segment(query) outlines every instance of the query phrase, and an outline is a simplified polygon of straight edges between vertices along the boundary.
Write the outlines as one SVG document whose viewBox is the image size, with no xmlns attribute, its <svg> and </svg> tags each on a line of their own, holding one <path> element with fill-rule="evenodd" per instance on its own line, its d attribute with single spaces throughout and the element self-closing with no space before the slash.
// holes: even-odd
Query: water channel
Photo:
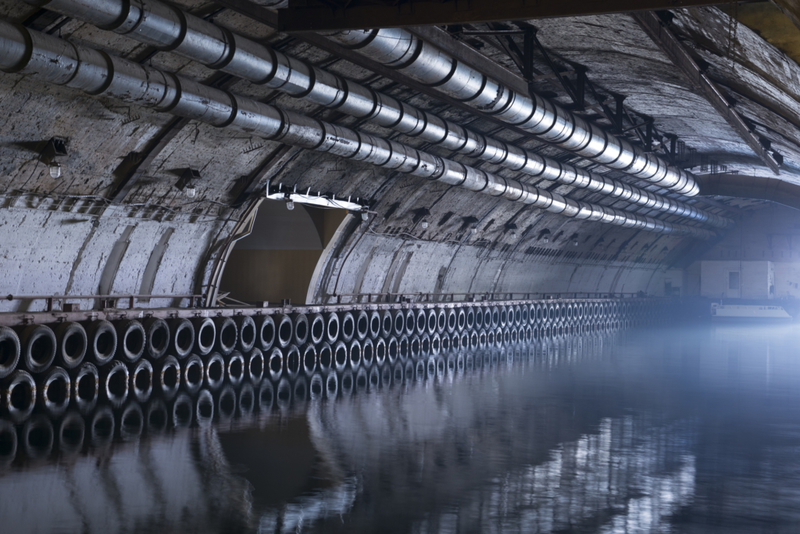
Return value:
<svg viewBox="0 0 800 534">
<path fill-rule="evenodd" d="M 796 325 L 712 324 L 686 327 L 641 328 L 568 337 L 476 352 L 461 352 L 340 372 L 182 392 L 170 398 L 130 399 L 120 407 L 107 404 L 55 414 L 38 409 L 25 419 L 0 419 L 0 515 L 3 533 L 52 532 L 376 532 L 407 533 L 533 532 L 546 533 L 779 533 L 800 531 L 800 331 Z"/>
</svg>

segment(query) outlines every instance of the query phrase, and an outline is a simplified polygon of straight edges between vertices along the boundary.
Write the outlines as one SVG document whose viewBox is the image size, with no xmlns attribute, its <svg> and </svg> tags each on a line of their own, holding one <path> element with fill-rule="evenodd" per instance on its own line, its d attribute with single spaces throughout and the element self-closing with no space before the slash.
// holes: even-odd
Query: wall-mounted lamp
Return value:
<svg viewBox="0 0 800 534">
<path fill-rule="evenodd" d="M 539 240 L 543 241 L 545 244 L 549 243 L 550 239 L 550 234 L 551 234 L 550 230 L 545 228 L 539 232 L 538 239 Z"/>
<path fill-rule="evenodd" d="M 428 220 L 424 219 L 421 221 L 421 225 L 422 229 L 427 229 L 429 226 Z"/>
<path fill-rule="evenodd" d="M 512 223 L 507 223 L 505 226 L 506 231 L 509 232 L 509 238 L 512 240 L 516 240 L 518 236 L 517 233 L 517 226 L 515 223 L 511 222 Z"/>
<path fill-rule="evenodd" d="M 60 178 L 62 174 L 62 167 L 56 158 L 65 157 L 68 155 L 65 139 L 55 137 L 48 140 L 40 153 L 40 161 L 49 166 L 49 172 L 51 177 L 55 179 Z"/>
<path fill-rule="evenodd" d="M 573 233 L 570 239 L 572 240 L 573 246 L 577 247 L 579 244 L 579 236 L 577 233 Z"/>
<path fill-rule="evenodd" d="M 187 168 L 182 173 L 180 178 L 176 184 L 176 187 L 180 190 L 189 198 L 195 198 L 197 193 L 196 182 L 202 178 L 198 170 Z"/>
</svg>

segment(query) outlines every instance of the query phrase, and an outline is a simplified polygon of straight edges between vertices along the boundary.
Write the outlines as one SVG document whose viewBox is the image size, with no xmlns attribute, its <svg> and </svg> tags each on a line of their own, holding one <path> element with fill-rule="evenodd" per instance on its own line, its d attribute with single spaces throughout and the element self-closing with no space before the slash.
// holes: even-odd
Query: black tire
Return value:
<svg viewBox="0 0 800 534">
<path fill-rule="evenodd" d="M 393 334 L 398 338 L 402 336 L 405 332 L 405 318 L 406 318 L 404 310 L 396 310 L 391 312 L 393 320 Z"/>
<path fill-rule="evenodd" d="M 319 345 L 318 351 L 318 355 L 319 369 L 323 372 L 327 373 L 331 368 L 333 364 L 333 352 L 331 346 L 326 342 L 324 342 Z"/>
<path fill-rule="evenodd" d="M 341 372 L 345 370 L 347 366 L 349 359 L 349 353 L 348 349 L 346 345 L 343 341 L 339 341 L 334 344 L 332 351 L 333 353 L 333 365 L 337 372 Z"/>
<path fill-rule="evenodd" d="M 375 362 L 377 366 L 383 365 L 386 359 L 387 353 L 386 347 L 386 343 L 383 338 L 378 338 L 375 342 L 374 346 L 375 354 Z"/>
<path fill-rule="evenodd" d="M 19 335 L 22 348 L 21 357 L 21 364 L 28 371 L 33 374 L 42 373 L 51 367 L 54 362 L 56 356 L 57 342 L 54 332 L 48 327 L 44 325 L 30 325 L 21 329 L 20 336 Z"/>
<path fill-rule="evenodd" d="M 436 328 L 435 332 L 441 335 L 445 332 L 447 325 L 447 315 L 444 309 L 438 308 L 436 311 Z"/>
<path fill-rule="evenodd" d="M 80 411 L 85 414 L 93 410 L 98 400 L 100 393 L 100 379 L 99 372 L 96 366 L 89 362 L 84 362 L 78 369 L 73 371 L 71 380 L 72 388 L 72 398 Z"/>
<path fill-rule="evenodd" d="M 284 367 L 289 377 L 292 378 L 296 377 L 300 372 L 302 368 L 302 361 L 300 352 L 297 346 L 291 344 L 286 350 L 284 360 L 285 364 Z"/>
<path fill-rule="evenodd" d="M 19 362 L 21 354 L 21 344 L 17 333 L 11 328 L 0 326 L 0 379 L 7 377 L 15 370 Z"/>
<path fill-rule="evenodd" d="M 116 331 L 114 327 L 110 322 L 103 320 L 98 320 L 84 325 L 87 332 L 88 340 L 88 356 L 90 360 L 99 367 L 106 365 L 112 360 L 115 355 L 118 341 Z"/>
<path fill-rule="evenodd" d="M 284 365 L 282 352 L 278 347 L 273 347 L 267 359 L 267 366 L 270 376 L 273 380 L 277 380 L 282 376 Z"/>
<path fill-rule="evenodd" d="M 309 335 L 309 324 L 308 319 L 304 313 L 294 313 L 292 316 L 294 334 L 293 343 L 300 347 L 307 342 Z"/>
<path fill-rule="evenodd" d="M 369 367 L 373 365 L 375 358 L 375 348 L 373 340 L 367 338 L 362 344 L 361 348 L 362 366 Z"/>
<path fill-rule="evenodd" d="M 206 357 L 204 368 L 204 384 L 212 391 L 217 390 L 222 384 L 225 378 L 227 366 L 221 354 L 214 352 Z"/>
<path fill-rule="evenodd" d="M 426 317 L 426 326 L 424 332 L 428 334 L 429 336 L 436 332 L 437 324 L 437 314 L 435 308 L 430 308 L 425 311 Z"/>
<path fill-rule="evenodd" d="M 243 381 L 246 375 L 246 369 L 244 357 L 239 351 L 234 351 L 229 358 L 226 367 L 226 373 L 231 384 L 238 385 Z"/>
<path fill-rule="evenodd" d="M 339 318 L 337 313 L 333 312 L 325 314 L 325 330 L 328 343 L 332 345 L 338 340 L 340 332 L 340 323 Z"/>
<path fill-rule="evenodd" d="M 180 393 L 172 403 L 172 405 L 169 410 L 171 417 L 171 423 L 173 427 L 177 428 L 190 426 L 194 417 L 194 404 L 190 396 L 185 393 Z M 212 404 L 212 413 L 213 415 L 213 401 Z M 210 392 L 207 397 L 211 397 Z M 203 398 L 202 394 L 199 398 Z"/>
<path fill-rule="evenodd" d="M 389 310 L 384 310 L 381 314 L 381 333 L 382 337 L 387 338 L 392 335 L 394 329 L 394 325 L 393 318 Z"/>
<path fill-rule="evenodd" d="M 192 320 L 195 333 L 194 342 L 194 349 L 195 353 L 201 356 L 205 356 L 213 350 L 216 340 L 216 329 L 213 319 L 207 318 L 196 318 Z"/>
<path fill-rule="evenodd" d="M 276 338 L 276 326 L 273 318 L 270 314 L 265 316 L 261 316 L 256 320 L 257 329 L 257 344 L 264 353 L 270 350 L 275 342 Z"/>
<path fill-rule="evenodd" d="M 311 344 L 306 344 L 301 349 L 301 354 L 304 373 L 309 376 L 317 370 L 318 364 L 318 355 L 315 347 Z"/>
<path fill-rule="evenodd" d="M 319 345 L 325 338 L 325 321 L 323 315 L 316 313 L 309 316 L 309 335 L 312 344 Z"/>
<path fill-rule="evenodd" d="M 283 349 L 289 346 L 294 338 L 294 333 L 293 322 L 287 315 L 279 314 L 274 317 L 276 328 L 276 342 L 277 346 Z"/>
<path fill-rule="evenodd" d="M 122 361 L 116 360 L 100 371 L 101 396 L 107 400 L 115 407 L 121 406 L 128 397 L 129 387 L 129 372 L 127 367 Z"/>
<path fill-rule="evenodd" d="M 64 322 L 57 325 L 54 330 L 57 341 L 57 350 L 56 357 L 58 365 L 66 369 L 73 369 L 79 366 L 83 361 L 87 352 L 88 342 L 88 336 L 83 326 L 75 322 Z"/>
<path fill-rule="evenodd" d="M 21 369 L 17 369 L 3 382 L 2 392 L 3 406 L 7 411 L 13 420 L 20 421 L 28 417 L 32 412 L 36 403 L 37 393 L 37 389 L 35 381 L 29 372 Z"/>
<path fill-rule="evenodd" d="M 182 382 L 182 386 L 191 393 L 197 392 L 203 384 L 205 367 L 201 358 L 197 355 L 193 354 L 186 359 L 183 365 Z"/>
<path fill-rule="evenodd" d="M 410 337 L 416 332 L 416 315 L 413 309 L 408 309 L 404 312 L 405 314 L 405 334 Z"/>
<path fill-rule="evenodd" d="M 235 320 L 238 331 L 238 348 L 241 352 L 246 353 L 250 352 L 255 347 L 257 340 L 257 333 L 255 321 L 251 316 L 238 316 Z"/>
<path fill-rule="evenodd" d="M 381 317 L 378 311 L 372 310 L 374 311 L 369 312 L 369 335 L 370 339 L 375 339 L 380 336 L 381 332 Z"/>
<path fill-rule="evenodd" d="M 346 343 L 348 343 L 354 338 L 355 334 L 355 318 L 351 312 L 347 311 L 340 314 L 341 330 L 340 335 L 340 339 Z"/>
<path fill-rule="evenodd" d="M 139 321 L 126 319 L 117 322 L 116 327 L 118 339 L 117 353 L 119 358 L 129 363 L 137 362 L 145 352 L 147 337 L 143 326 Z"/>
<path fill-rule="evenodd" d="M 162 319 L 151 317 L 146 319 L 142 323 L 146 337 L 146 355 L 153 361 L 157 361 L 164 357 L 169 349 L 171 340 L 170 335 L 170 329 L 167 323 Z"/>
<path fill-rule="evenodd" d="M 146 402 L 150 397 L 153 391 L 155 379 L 153 367 L 149 360 L 145 359 L 141 359 L 130 367 L 130 391 L 132 391 L 135 398 L 140 402 Z"/>
<path fill-rule="evenodd" d="M 349 364 L 351 369 L 356 369 L 360 367 L 362 363 L 363 357 L 363 352 L 361 343 L 357 339 L 353 339 L 350 343 L 348 351 L 348 356 Z"/>
<path fill-rule="evenodd" d="M 214 400 L 212 395 L 209 391 L 204 389 L 199 394 L 197 398 L 195 412 L 197 421 L 199 426 L 204 427 L 209 426 L 213 420 L 215 412 Z"/>
<path fill-rule="evenodd" d="M 238 340 L 238 329 L 234 320 L 230 317 L 218 317 L 213 319 L 216 330 L 216 338 L 215 347 L 218 352 L 225 356 L 229 355 L 235 350 Z"/>
<path fill-rule="evenodd" d="M 448 308 L 445 313 L 445 319 L 446 323 L 445 328 L 447 333 L 452 334 L 456 329 L 458 325 L 458 315 L 455 309 L 451 308 Z"/>
<path fill-rule="evenodd" d="M 187 319 L 183 318 L 177 318 L 169 321 L 168 323 L 170 330 L 170 347 L 169 351 L 179 359 L 184 359 L 191 353 L 194 348 L 196 335 L 193 323 Z"/>
<path fill-rule="evenodd" d="M 259 349 L 255 348 L 246 356 L 247 368 L 247 375 L 251 383 L 255 385 L 259 384 L 263 379 L 266 367 L 264 355 Z"/>
<path fill-rule="evenodd" d="M 370 333 L 370 315 L 364 310 L 359 310 L 355 315 L 356 327 L 356 331 L 355 336 L 359 341 L 363 341 Z"/>
<path fill-rule="evenodd" d="M 38 398 L 39 404 L 52 415 L 59 415 L 66 411 L 71 399 L 71 382 L 70 377 L 66 370 L 56 366 L 49 369 L 40 380 L 40 391 Z"/>
<path fill-rule="evenodd" d="M 160 392 L 162 396 L 168 400 L 172 399 L 177 393 L 180 387 L 182 374 L 180 362 L 175 356 L 169 355 L 156 363 L 155 374 L 155 386 Z"/>
</svg>

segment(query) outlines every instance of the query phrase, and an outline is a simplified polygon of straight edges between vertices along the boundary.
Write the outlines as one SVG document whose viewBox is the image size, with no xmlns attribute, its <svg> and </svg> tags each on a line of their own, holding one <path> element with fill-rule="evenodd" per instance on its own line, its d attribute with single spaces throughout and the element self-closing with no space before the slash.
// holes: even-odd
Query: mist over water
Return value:
<svg viewBox="0 0 800 534">
<path fill-rule="evenodd" d="M 0 515 L 3 532 L 381 532 L 765 533 L 800 532 L 800 329 L 795 325 L 712 324 L 687 327 L 641 329 L 573 337 L 484 351 L 456 353 L 341 372 L 180 393 L 173 399 L 157 398 L 55 416 L 39 411 L 25 421 L 0 420 Z"/>
</svg>

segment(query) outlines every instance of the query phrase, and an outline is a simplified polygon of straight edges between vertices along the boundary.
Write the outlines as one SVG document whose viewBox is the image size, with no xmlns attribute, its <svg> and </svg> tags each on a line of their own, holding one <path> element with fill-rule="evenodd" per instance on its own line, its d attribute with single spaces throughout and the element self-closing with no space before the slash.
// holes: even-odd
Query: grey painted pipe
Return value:
<svg viewBox="0 0 800 534">
<path fill-rule="evenodd" d="M 90 94 L 103 95 L 221 127 L 227 127 L 286 144 L 329 153 L 473 191 L 518 202 L 566 216 L 656 232 L 685 234 L 709 239 L 714 233 L 704 229 L 671 223 L 633 213 L 565 198 L 561 195 L 497 176 L 384 139 L 314 119 L 201 84 L 195 81 L 85 47 L 73 45 L 68 41 L 0 20 L 0 71 L 24 73 L 42 81 L 81 89 Z"/>
<path fill-rule="evenodd" d="M 25 0 L 25 1 L 130 37 L 158 48 L 171 51 L 254 83 L 264 85 L 359 118 L 369 119 L 383 127 L 391 128 L 406 135 L 419 137 L 430 143 L 522 173 L 597 192 L 647 208 L 703 222 L 722 228 L 732 224 L 730 220 L 689 205 L 572 165 L 561 163 L 524 149 L 478 133 L 430 113 L 421 110 L 364 86 L 277 51 L 156 0 Z M 692 193 L 691 188 L 680 192 Z"/>
</svg>

